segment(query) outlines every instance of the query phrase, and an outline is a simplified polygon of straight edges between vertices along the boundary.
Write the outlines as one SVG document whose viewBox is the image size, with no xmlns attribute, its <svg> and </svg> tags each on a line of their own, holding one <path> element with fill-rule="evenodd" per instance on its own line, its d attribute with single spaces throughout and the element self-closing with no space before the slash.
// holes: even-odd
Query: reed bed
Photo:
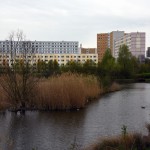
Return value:
<svg viewBox="0 0 150 150">
<path fill-rule="evenodd" d="M 99 81 L 96 76 L 88 75 L 84 75 L 72 73 L 63 73 L 63 74 L 56 76 L 56 75 L 47 79 L 43 78 L 37 82 L 36 87 L 35 85 L 34 93 L 31 93 L 28 101 L 26 107 L 30 109 L 34 109 L 53 110 L 76 109 L 85 107 L 88 101 L 95 99 L 97 99 L 100 95 L 108 92 L 115 91 L 120 89 L 120 87 L 117 83 L 113 83 L 111 87 L 109 87 L 106 92 L 100 85 Z M 1 86 L 0 89 L 0 110 L 8 108 L 11 106 L 15 108 L 16 107 L 15 102 L 11 101 L 10 97 L 9 95 L 4 93 L 4 91 Z"/>
<path fill-rule="evenodd" d="M 111 137 L 100 139 L 97 140 L 97 141 L 86 148 L 83 150 L 150 150 L 150 124 L 148 123 L 147 122 L 146 127 L 148 131 L 148 135 L 145 135 L 147 136 L 137 133 L 127 133 L 125 126 L 122 129 L 122 134 L 118 136 Z"/>
<path fill-rule="evenodd" d="M 61 75 L 56 77 L 56 76 L 40 81 L 37 90 L 37 94 L 35 100 L 34 98 L 34 102 L 37 107 L 42 109 L 43 107 L 44 109 L 57 110 L 70 109 L 83 108 L 87 102 L 90 97 L 90 99 L 94 98 L 98 97 L 98 96 L 100 92 L 100 89 L 97 78 L 93 76 L 83 76 L 78 74 L 74 74 L 66 73 Z"/>
<path fill-rule="evenodd" d="M 121 87 L 118 83 L 114 82 L 113 82 L 111 86 L 110 86 L 108 90 L 110 90 L 107 92 L 112 92 L 121 90 Z"/>
<path fill-rule="evenodd" d="M 150 144 L 149 137 L 145 137 L 145 138 L 140 134 L 137 133 L 133 134 L 129 134 L 125 136 L 112 137 L 101 140 L 101 142 L 97 142 L 93 144 L 87 148 L 83 149 L 86 150 L 149 150 L 150 148 Z"/>
<path fill-rule="evenodd" d="M 4 110 L 10 106 L 10 104 L 8 100 L 4 91 L 0 85 L 0 110 Z"/>
</svg>

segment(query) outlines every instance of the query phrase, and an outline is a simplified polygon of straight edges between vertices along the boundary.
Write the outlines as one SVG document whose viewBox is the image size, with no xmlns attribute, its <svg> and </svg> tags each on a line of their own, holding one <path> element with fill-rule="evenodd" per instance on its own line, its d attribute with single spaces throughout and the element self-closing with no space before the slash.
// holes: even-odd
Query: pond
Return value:
<svg viewBox="0 0 150 150">
<path fill-rule="evenodd" d="M 107 94 L 103 96 L 98 100 L 92 102 L 86 106 L 86 108 L 77 111 L 55 112 L 27 111 L 24 116 L 19 113 L 15 114 L 10 112 L 0 113 L 0 149 L 5 150 L 32 150 L 33 148 L 37 150 L 68 150 L 76 139 L 76 143 L 82 148 L 88 145 L 98 139 L 96 138 L 116 135 L 121 133 L 121 127 L 126 124 L 128 132 L 138 132 L 146 134 L 145 123 L 150 123 L 150 84 L 146 83 L 136 83 L 134 84 L 128 84 L 123 90 L 116 92 Z"/>
</svg>

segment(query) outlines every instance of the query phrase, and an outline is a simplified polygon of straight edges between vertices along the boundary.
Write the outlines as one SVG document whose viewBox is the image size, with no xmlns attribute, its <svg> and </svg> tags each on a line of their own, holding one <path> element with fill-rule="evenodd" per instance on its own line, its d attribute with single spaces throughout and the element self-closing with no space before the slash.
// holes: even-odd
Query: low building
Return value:
<svg viewBox="0 0 150 150">
<path fill-rule="evenodd" d="M 95 48 L 81 48 L 81 54 L 97 54 L 97 49 Z"/>
<path fill-rule="evenodd" d="M 59 65 L 66 65 L 69 61 L 73 61 L 83 63 L 87 61 L 87 60 L 91 60 L 96 63 L 98 63 L 98 57 L 97 52 L 95 48 L 79 48 L 79 42 L 73 41 L 18 41 L 0 41 L 0 64 L 2 65 L 7 63 L 10 67 L 11 65 L 11 64 L 18 60 L 23 60 L 28 62 L 31 64 L 37 64 L 39 60 L 44 61 L 47 63 L 51 60 L 53 61 L 55 60 L 57 61 Z"/>
<path fill-rule="evenodd" d="M 28 62 L 32 65 L 36 65 L 38 62 L 39 61 L 45 61 L 47 63 L 50 61 L 57 61 L 59 65 L 66 65 L 68 62 L 73 61 L 78 62 L 82 64 L 88 60 L 90 60 L 94 62 L 94 63 L 98 63 L 98 54 L 42 54 L 36 53 L 34 54 L 27 54 L 25 57 L 21 54 L 17 54 L 14 59 L 13 57 L 13 63 L 14 61 L 23 60 Z M 11 66 L 12 62 L 11 54 L 1 54 L 0 52 L 0 65 L 9 64 L 7 65 Z"/>
<path fill-rule="evenodd" d="M 8 52 L 12 51 L 17 54 L 21 52 L 23 44 L 26 44 L 28 47 L 33 48 L 34 48 L 35 52 L 41 54 L 79 54 L 79 42 L 77 41 L 18 41 L 11 41 L 5 40 L 7 41 L 0 41 L 0 52 L 6 53 L 10 53 Z"/>
</svg>

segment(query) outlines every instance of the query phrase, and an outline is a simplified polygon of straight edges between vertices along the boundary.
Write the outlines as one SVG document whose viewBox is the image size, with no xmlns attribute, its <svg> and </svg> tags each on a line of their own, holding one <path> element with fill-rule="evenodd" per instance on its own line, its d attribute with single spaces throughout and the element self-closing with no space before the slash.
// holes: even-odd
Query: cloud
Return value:
<svg viewBox="0 0 150 150">
<path fill-rule="evenodd" d="M 133 31 L 137 31 L 141 30 L 150 33 L 150 28 L 149 30 L 150 22 L 150 12 L 149 8 L 150 2 L 149 0 L 113 0 L 115 1 L 109 0 L 71 0 L 73 1 L 67 0 L 31 0 L 0 0 L 1 5 L 0 6 L 1 11 L 0 16 L 0 28 L 1 32 L 0 37 L 1 40 L 5 39 L 10 31 L 15 30 L 19 28 L 23 30 L 31 40 L 77 40 L 83 43 L 83 45 L 90 47 L 96 47 L 96 34 L 102 32 L 109 32 L 113 30 L 126 30 L 130 32 Z M 146 41 L 150 44 L 149 40 Z"/>
</svg>

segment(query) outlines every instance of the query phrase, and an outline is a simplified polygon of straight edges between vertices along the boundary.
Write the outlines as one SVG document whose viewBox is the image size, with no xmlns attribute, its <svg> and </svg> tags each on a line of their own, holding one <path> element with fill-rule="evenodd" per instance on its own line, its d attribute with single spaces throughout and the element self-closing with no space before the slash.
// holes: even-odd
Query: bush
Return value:
<svg viewBox="0 0 150 150">
<path fill-rule="evenodd" d="M 140 79 L 138 78 L 150 79 L 150 73 L 140 73 L 142 74 L 138 74 L 137 73 L 136 78 Z"/>
</svg>

